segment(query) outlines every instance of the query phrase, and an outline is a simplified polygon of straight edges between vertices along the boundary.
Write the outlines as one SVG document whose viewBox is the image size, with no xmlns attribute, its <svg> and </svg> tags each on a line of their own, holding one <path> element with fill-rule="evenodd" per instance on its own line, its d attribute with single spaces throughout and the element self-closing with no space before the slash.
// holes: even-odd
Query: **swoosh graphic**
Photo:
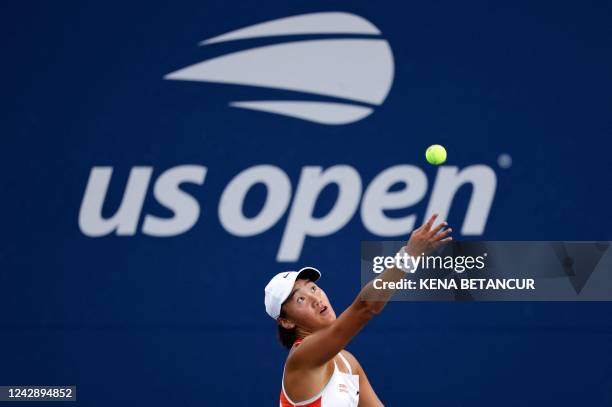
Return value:
<svg viewBox="0 0 612 407">
<path fill-rule="evenodd" d="M 372 113 L 374 106 L 382 104 L 390 91 L 394 76 L 394 61 L 390 45 L 381 35 L 380 30 L 365 18 L 347 12 L 320 12 L 281 18 L 246 27 L 201 41 L 198 45 L 204 45 L 251 38 L 315 34 L 357 34 L 379 37 L 336 39 L 332 38 L 295 41 L 258 47 L 231 53 L 197 63 L 167 74 L 164 79 L 230 84 L 300 92 L 337 98 L 346 101 L 271 100 L 236 101 L 229 104 L 233 107 L 276 114 L 328 125 L 348 124 L 363 119 Z"/>
<path fill-rule="evenodd" d="M 362 119 L 371 114 L 374 109 L 367 107 L 340 103 L 324 102 L 298 101 L 244 101 L 242 102 L 232 102 L 229 106 L 240 108 L 278 114 L 328 125 L 338 125 L 351 123 Z"/>
<path fill-rule="evenodd" d="M 340 12 L 323 12 L 321 13 L 313 13 L 287 17 L 254 25 L 220 35 L 200 42 L 199 45 L 206 45 L 210 44 L 243 39 L 285 35 L 322 34 L 367 34 L 376 35 L 381 33 L 372 23 L 361 17 L 350 13 Z"/>
<path fill-rule="evenodd" d="M 165 75 L 163 79 L 209 82 L 246 85 L 297 91 L 329 96 L 376 105 L 380 105 L 386 97 L 393 81 L 394 69 L 392 52 L 387 42 L 382 39 L 329 39 L 321 40 L 300 41 L 271 45 L 232 53 L 198 63 Z"/>
</svg>

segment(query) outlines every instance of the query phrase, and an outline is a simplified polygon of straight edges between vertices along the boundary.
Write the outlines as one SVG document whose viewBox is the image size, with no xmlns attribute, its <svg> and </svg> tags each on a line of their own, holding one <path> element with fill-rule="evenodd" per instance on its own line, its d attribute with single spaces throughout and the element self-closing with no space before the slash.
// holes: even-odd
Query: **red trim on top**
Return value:
<svg viewBox="0 0 612 407">
<path fill-rule="evenodd" d="M 291 407 L 296 406 L 290 402 L 287 398 L 283 391 L 281 389 L 280 398 L 280 405 L 283 407 Z M 300 405 L 303 407 L 321 407 L 322 399 L 322 395 L 315 400 L 307 404 Z"/>
</svg>

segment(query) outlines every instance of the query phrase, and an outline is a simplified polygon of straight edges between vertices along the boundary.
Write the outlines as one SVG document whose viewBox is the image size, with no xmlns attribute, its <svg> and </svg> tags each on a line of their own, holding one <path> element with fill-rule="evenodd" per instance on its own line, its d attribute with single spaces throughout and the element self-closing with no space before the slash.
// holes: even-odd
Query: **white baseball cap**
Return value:
<svg viewBox="0 0 612 407">
<path fill-rule="evenodd" d="M 282 272 L 274 276 L 265 287 L 265 305 L 266 311 L 273 319 L 277 319 L 280 316 L 281 306 L 291 293 L 295 282 L 299 278 L 306 278 L 314 282 L 321 277 L 320 271 L 312 267 L 305 267 L 297 271 Z"/>
</svg>

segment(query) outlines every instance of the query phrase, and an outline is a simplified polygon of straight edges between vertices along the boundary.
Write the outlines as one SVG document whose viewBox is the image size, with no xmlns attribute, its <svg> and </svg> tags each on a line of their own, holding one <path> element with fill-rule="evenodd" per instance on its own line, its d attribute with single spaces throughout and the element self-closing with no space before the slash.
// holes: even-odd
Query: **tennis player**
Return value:
<svg viewBox="0 0 612 407">
<path fill-rule="evenodd" d="M 350 306 L 337 318 L 326 294 L 315 282 L 322 275 L 316 268 L 306 267 L 300 270 L 280 273 L 273 277 L 265 288 L 265 305 L 267 313 L 277 321 L 280 342 L 290 350 L 284 368 L 280 397 L 280 406 L 320 406 L 324 407 L 375 406 L 383 405 L 372 388 L 363 369 L 356 358 L 343 348 L 367 324 L 369 320 L 381 311 L 395 291 L 390 289 L 375 289 L 372 281 L 364 287 Z M 444 229 L 447 223 L 443 222 L 433 228 L 437 215 L 433 215 L 426 223 L 412 233 L 408 242 L 400 251 L 402 257 L 404 252 L 411 256 L 427 255 L 452 239 L 450 235 L 452 229 Z M 398 282 L 408 273 L 415 271 L 413 267 L 403 265 L 387 269 L 376 278 L 386 282 Z"/>
</svg>

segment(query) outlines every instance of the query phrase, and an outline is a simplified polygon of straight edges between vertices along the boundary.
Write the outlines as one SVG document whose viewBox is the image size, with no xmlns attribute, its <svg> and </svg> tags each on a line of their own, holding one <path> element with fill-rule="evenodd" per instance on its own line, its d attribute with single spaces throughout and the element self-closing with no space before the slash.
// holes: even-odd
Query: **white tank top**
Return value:
<svg viewBox="0 0 612 407">
<path fill-rule="evenodd" d="M 284 383 L 284 370 L 283 373 L 282 388 L 280 396 L 280 407 L 302 406 L 313 407 L 357 407 L 359 399 L 359 375 L 354 375 L 348 362 L 343 355 L 340 353 L 338 354 L 346 367 L 348 373 L 341 372 L 338 368 L 334 357 L 334 370 L 331 377 L 320 393 L 309 399 L 304 401 L 296 402 L 292 401 L 285 392 Z"/>
</svg>

